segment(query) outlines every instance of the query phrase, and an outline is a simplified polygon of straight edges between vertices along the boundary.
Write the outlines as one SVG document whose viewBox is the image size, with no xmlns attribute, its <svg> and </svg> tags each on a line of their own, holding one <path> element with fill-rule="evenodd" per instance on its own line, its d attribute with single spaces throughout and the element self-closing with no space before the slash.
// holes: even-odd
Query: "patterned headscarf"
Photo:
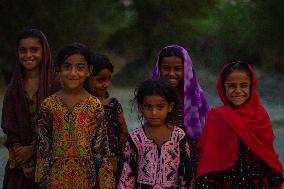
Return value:
<svg viewBox="0 0 284 189">
<path fill-rule="evenodd" d="M 201 136 L 202 129 L 204 126 L 206 117 L 209 110 L 209 106 L 205 97 L 204 93 L 197 80 L 191 59 L 187 51 L 182 47 L 178 45 L 171 45 L 163 48 L 162 50 L 170 47 L 178 49 L 182 53 L 184 61 L 184 110 L 183 114 L 184 124 L 185 130 L 188 136 L 192 139 L 197 139 Z M 160 54 L 153 72 L 153 78 L 155 79 L 160 77 L 160 69 L 159 60 Z"/>
<path fill-rule="evenodd" d="M 32 133 L 32 129 L 29 122 L 30 118 L 28 106 L 25 96 L 24 88 L 23 87 L 24 71 L 19 61 L 18 52 L 18 48 L 16 51 L 16 67 L 11 80 L 9 84 L 3 101 L 2 120 L 1 126 L 5 133 L 9 135 L 5 143 L 6 146 L 9 146 L 15 143 L 19 143 L 23 145 L 27 145 L 33 140 Z M 42 53 L 42 60 L 40 64 L 39 83 L 39 88 L 37 98 L 38 105 L 48 96 L 54 92 L 59 88 L 59 82 L 56 83 L 54 69 L 51 57 L 51 54 L 48 42 L 44 34 L 40 31 L 36 29 L 29 29 L 33 32 L 40 34 L 40 39 L 42 43 L 43 52 Z M 30 36 L 33 37 L 33 35 Z"/>
</svg>

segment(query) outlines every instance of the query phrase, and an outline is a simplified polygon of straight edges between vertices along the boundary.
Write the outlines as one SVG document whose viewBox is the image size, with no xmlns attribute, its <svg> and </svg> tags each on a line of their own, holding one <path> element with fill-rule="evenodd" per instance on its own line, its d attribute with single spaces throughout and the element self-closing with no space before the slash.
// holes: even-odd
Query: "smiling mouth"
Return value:
<svg viewBox="0 0 284 189">
<path fill-rule="evenodd" d="M 236 97 L 232 97 L 232 99 L 237 100 L 242 100 L 246 97 L 240 96 Z"/>
</svg>

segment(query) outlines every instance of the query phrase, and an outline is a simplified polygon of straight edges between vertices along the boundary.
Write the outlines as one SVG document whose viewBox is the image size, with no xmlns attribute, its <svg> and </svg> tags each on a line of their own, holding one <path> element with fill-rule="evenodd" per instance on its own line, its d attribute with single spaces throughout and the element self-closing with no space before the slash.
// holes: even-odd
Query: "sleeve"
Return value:
<svg viewBox="0 0 284 189">
<path fill-rule="evenodd" d="M 138 153 L 134 143 L 133 142 L 130 136 L 129 136 L 127 141 L 124 153 L 124 157 L 123 168 L 120 179 L 118 185 L 118 189 L 131 189 L 135 188 L 136 184 L 137 174 L 137 155 Z"/>
<path fill-rule="evenodd" d="M 115 178 L 113 172 L 113 166 L 112 168 L 110 157 L 109 142 L 107 134 L 107 128 L 105 122 L 103 118 L 103 108 L 101 105 L 96 108 L 98 108 L 96 113 L 97 115 L 96 127 L 93 135 L 91 141 L 92 151 L 94 155 L 95 159 L 95 163 L 98 171 L 98 180 L 99 188 L 102 189 L 110 189 L 115 187 Z"/>
<path fill-rule="evenodd" d="M 41 184 L 44 182 L 45 183 L 50 184 L 51 167 L 52 163 L 52 123 L 50 120 L 50 115 L 45 107 L 42 105 L 40 110 L 38 124 L 38 131 L 37 152 L 37 161 L 35 175 L 35 181 Z"/>
<path fill-rule="evenodd" d="M 3 130 L 3 131 L 7 136 L 7 138 L 5 142 L 5 146 L 9 149 L 10 148 L 15 144 L 20 144 L 20 140 L 19 131 L 17 127 L 18 124 L 16 122 L 16 116 L 14 104 L 9 94 L 7 92 L 4 98 L 2 112 L 2 117 L 1 126 Z"/>
<path fill-rule="evenodd" d="M 193 188 L 194 182 L 193 178 L 195 175 L 195 167 L 193 163 L 192 157 L 193 157 L 191 152 L 190 149 L 189 142 L 185 136 L 180 142 L 180 146 L 181 152 L 180 159 L 179 174 L 179 178 L 180 188 Z"/>
</svg>

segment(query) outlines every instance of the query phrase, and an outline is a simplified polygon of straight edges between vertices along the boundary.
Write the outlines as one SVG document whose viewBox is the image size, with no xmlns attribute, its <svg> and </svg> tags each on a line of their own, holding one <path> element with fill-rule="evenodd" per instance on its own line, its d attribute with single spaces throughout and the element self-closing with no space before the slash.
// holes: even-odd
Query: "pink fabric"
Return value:
<svg viewBox="0 0 284 189">
<path fill-rule="evenodd" d="M 158 148 L 154 141 L 150 139 L 146 136 L 142 127 L 140 127 L 132 131 L 130 135 L 132 140 L 136 147 L 138 152 L 137 162 L 137 175 L 136 182 L 140 184 L 146 184 L 156 188 L 175 187 L 179 188 L 179 182 L 178 178 L 180 161 L 180 156 L 181 150 L 179 144 L 180 140 L 184 139 L 185 135 L 184 131 L 181 128 L 175 127 L 172 133 L 171 139 L 163 144 L 161 148 L 160 156 L 159 158 Z M 135 188 L 135 177 L 131 177 L 131 169 L 128 163 L 124 163 L 124 167 L 118 188 Z M 131 149 L 128 142 L 127 144 L 125 154 L 126 156 L 131 154 Z M 189 158 L 189 147 L 187 143 L 185 150 Z"/>
</svg>

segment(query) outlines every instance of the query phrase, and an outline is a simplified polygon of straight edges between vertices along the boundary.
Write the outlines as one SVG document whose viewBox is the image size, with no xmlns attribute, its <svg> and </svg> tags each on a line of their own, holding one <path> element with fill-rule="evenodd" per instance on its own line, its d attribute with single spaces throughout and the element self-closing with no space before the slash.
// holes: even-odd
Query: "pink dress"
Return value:
<svg viewBox="0 0 284 189">
<path fill-rule="evenodd" d="M 161 188 L 165 189 L 186 188 L 190 188 L 190 183 L 191 185 L 193 171 L 191 165 L 190 152 L 188 142 L 185 134 L 183 130 L 177 127 L 173 129 L 170 140 L 165 142 L 159 149 L 152 139 L 146 137 L 143 127 L 139 128 L 135 129 L 130 133 L 124 154 L 124 160 L 123 169 L 118 188 L 121 189 L 126 189 L 141 188 L 145 189 L 150 188 L 156 189 Z"/>
</svg>

